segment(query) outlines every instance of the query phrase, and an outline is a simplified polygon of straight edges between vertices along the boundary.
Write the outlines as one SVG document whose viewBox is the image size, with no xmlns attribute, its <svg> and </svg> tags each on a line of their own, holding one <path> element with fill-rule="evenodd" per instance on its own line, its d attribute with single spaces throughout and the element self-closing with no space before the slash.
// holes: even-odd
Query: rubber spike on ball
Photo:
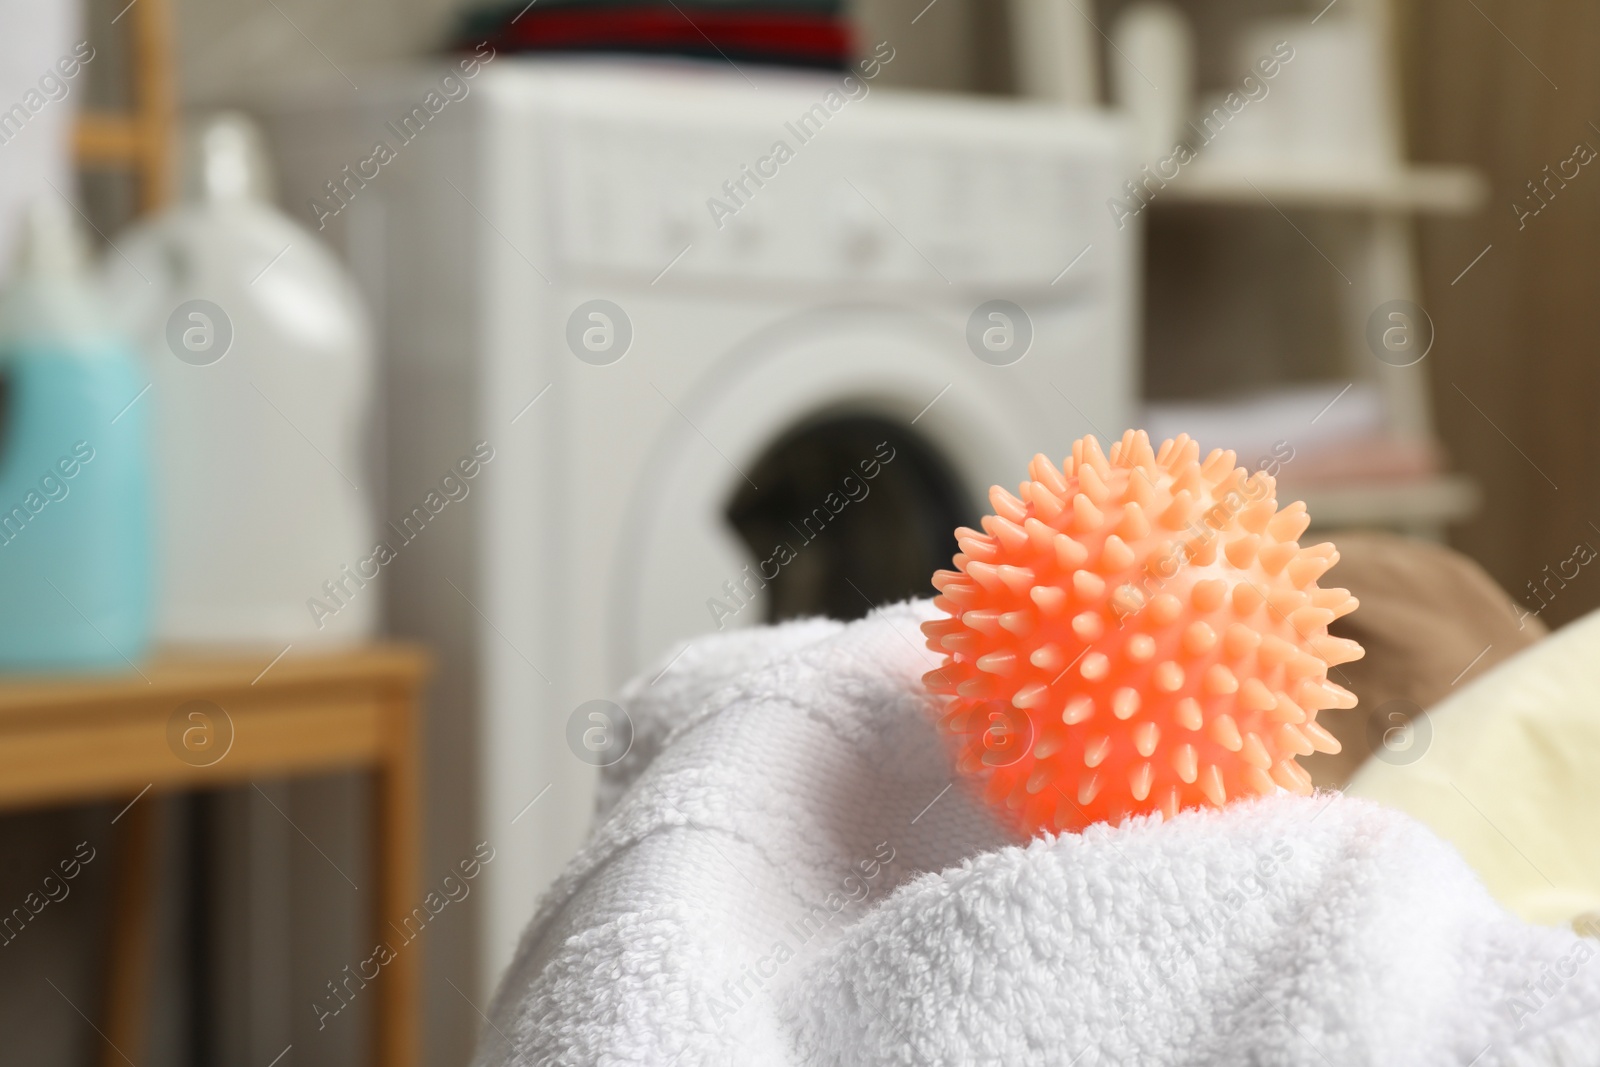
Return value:
<svg viewBox="0 0 1600 1067">
<path fill-rule="evenodd" d="M 1278 508 L 1274 478 L 1238 467 L 1231 451 L 1205 453 L 1185 434 L 1154 448 L 1144 431 L 1129 431 L 1104 453 L 1094 436 L 1081 438 L 1061 465 L 1036 455 L 1017 494 L 995 486 L 982 531 L 960 529 L 954 569 L 935 574 L 936 606 L 948 616 L 923 625 L 930 647 L 945 659 L 925 680 L 943 702 L 940 721 L 957 750 L 957 768 L 979 780 L 982 793 L 1026 831 L 1073 831 L 1139 814 L 1212 806 L 1281 789 L 1309 794 L 1310 778 L 1295 761 L 1300 754 L 1338 751 L 1338 741 L 1314 720 L 1320 710 L 1353 706 L 1354 696 L 1327 678 L 1328 668 L 1362 656 L 1358 643 L 1328 635 L 1327 624 L 1357 606 L 1346 590 L 1320 588 L 1316 582 L 1339 558 L 1333 545 L 1300 546 L 1309 519 L 1301 502 Z"/>
</svg>

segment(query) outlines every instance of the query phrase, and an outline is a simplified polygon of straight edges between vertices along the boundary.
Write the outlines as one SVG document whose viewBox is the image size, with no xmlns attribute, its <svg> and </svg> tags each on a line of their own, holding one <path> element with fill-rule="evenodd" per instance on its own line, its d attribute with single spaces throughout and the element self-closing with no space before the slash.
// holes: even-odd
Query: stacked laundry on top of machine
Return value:
<svg viewBox="0 0 1600 1067">
<path fill-rule="evenodd" d="M 470 9 L 464 17 L 458 39 L 469 48 L 485 41 L 501 51 L 553 53 L 618 53 L 683 56 L 843 70 L 852 58 L 852 36 L 840 0 L 541 0 L 536 4 L 514 0 L 510 3 Z"/>
</svg>

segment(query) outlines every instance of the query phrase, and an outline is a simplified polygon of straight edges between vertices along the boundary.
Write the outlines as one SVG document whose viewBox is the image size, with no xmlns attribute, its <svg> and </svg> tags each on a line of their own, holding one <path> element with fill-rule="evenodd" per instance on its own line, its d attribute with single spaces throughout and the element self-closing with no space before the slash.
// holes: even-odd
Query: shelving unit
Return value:
<svg viewBox="0 0 1600 1067">
<path fill-rule="evenodd" d="M 1419 536 L 1436 538 L 1438 525 L 1473 514 L 1481 503 L 1481 492 L 1474 480 L 1459 474 L 1444 474 L 1420 481 L 1377 483 L 1353 483 L 1348 485 L 1297 490 L 1295 496 L 1305 502 L 1315 529 L 1385 526 Z"/>
<path fill-rule="evenodd" d="M 173 74 L 172 18 L 167 0 L 145 0 L 128 6 L 112 23 L 126 15 L 129 21 L 129 48 L 133 65 L 132 106 L 126 113 L 88 112 L 79 115 L 74 132 L 74 154 L 80 169 L 130 170 L 137 176 L 139 211 L 148 213 L 164 205 L 172 195 L 172 148 L 176 111 L 176 93 Z"/>
<path fill-rule="evenodd" d="M 1411 165 L 1395 169 L 1336 172 L 1289 163 L 1275 165 L 1211 164 L 1201 159 L 1181 181 L 1175 182 L 1162 195 L 1167 203 L 1190 203 L 1252 205 L 1266 200 L 1280 208 L 1301 208 L 1380 213 L 1468 214 L 1479 210 L 1487 199 L 1487 183 L 1481 174 L 1468 167 L 1445 165 Z"/>
<path fill-rule="evenodd" d="M 1191 174 L 1172 184 L 1152 206 L 1177 211 L 1188 205 L 1225 205 L 1266 210 L 1336 212 L 1348 216 L 1345 262 L 1352 275 L 1343 295 L 1346 365 L 1353 379 L 1375 380 L 1385 397 L 1391 431 L 1406 440 L 1432 439 L 1433 430 L 1425 363 L 1402 368 L 1381 364 L 1364 345 L 1365 322 L 1372 309 L 1389 299 L 1415 300 L 1418 291 L 1411 217 L 1418 214 L 1465 215 L 1480 209 L 1487 199 L 1487 181 L 1469 167 L 1409 165 L 1388 170 L 1332 171 L 1293 165 L 1223 164 L 1205 166 L 1198 160 Z M 1474 482 L 1461 475 L 1443 474 L 1421 480 L 1361 482 L 1296 490 L 1321 528 L 1381 526 L 1424 537 L 1442 539 L 1446 525 L 1472 515 L 1482 498 Z"/>
<path fill-rule="evenodd" d="M 1380 58 L 1378 98 L 1386 103 L 1374 134 L 1384 147 L 1385 162 L 1355 161 L 1343 165 L 1210 153 L 1195 160 L 1151 202 L 1152 211 L 1161 214 L 1209 205 L 1277 213 L 1293 224 L 1290 213 L 1338 217 L 1337 246 L 1321 253 L 1340 273 L 1329 281 L 1339 292 L 1342 361 L 1347 380 L 1373 382 L 1383 397 L 1388 434 L 1411 443 L 1434 441 L 1427 361 L 1398 368 L 1378 360 L 1365 341 L 1367 318 L 1383 303 L 1398 300 L 1417 302 L 1420 294 L 1412 222 L 1416 215 L 1465 215 L 1481 209 L 1489 196 L 1486 177 L 1467 167 L 1406 163 L 1401 136 L 1401 112 L 1395 74 L 1394 14 L 1390 0 L 1346 0 L 1325 17 L 1354 20 L 1371 39 Z M 1482 496 L 1471 479 L 1458 474 L 1442 474 L 1400 482 L 1386 480 L 1291 489 L 1306 501 L 1320 528 L 1373 524 L 1442 540 L 1446 525 L 1474 513 Z"/>
</svg>

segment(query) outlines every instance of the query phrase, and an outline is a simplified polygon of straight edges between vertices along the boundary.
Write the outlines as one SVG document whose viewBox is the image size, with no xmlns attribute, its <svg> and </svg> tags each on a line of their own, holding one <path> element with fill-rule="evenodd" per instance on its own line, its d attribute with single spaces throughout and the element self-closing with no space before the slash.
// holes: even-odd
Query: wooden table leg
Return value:
<svg viewBox="0 0 1600 1067">
<path fill-rule="evenodd" d="M 154 933 L 154 878 L 153 859 L 157 832 L 155 799 L 146 797 L 135 802 L 120 818 L 116 828 L 114 898 L 107 973 L 105 1036 L 108 1044 L 101 1051 L 100 1062 L 107 1067 L 123 1067 L 129 1061 L 143 1063 L 148 1035 L 149 999 L 153 967 Z"/>
<path fill-rule="evenodd" d="M 374 1063 L 383 1067 L 414 1067 L 420 1060 L 420 965 L 421 939 L 406 941 L 404 918 L 422 904 L 420 888 L 420 783 L 417 710 L 415 698 L 409 694 L 391 700 L 385 761 L 376 774 L 376 802 L 374 824 L 374 876 L 378 879 L 377 942 L 391 946 L 394 954 L 377 983 Z"/>
</svg>

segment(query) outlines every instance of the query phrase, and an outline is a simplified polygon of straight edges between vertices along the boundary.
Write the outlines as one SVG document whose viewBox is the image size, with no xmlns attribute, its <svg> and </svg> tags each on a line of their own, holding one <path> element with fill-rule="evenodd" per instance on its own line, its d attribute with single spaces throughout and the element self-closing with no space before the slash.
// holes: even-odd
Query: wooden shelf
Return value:
<svg viewBox="0 0 1600 1067">
<path fill-rule="evenodd" d="M 132 167 L 141 162 L 145 150 L 144 132 L 135 118 L 116 114 L 83 113 L 78 118 L 74 136 L 75 154 L 80 163 L 87 166 L 113 166 Z"/>
<path fill-rule="evenodd" d="M 1219 161 L 1203 158 L 1195 161 L 1154 198 L 1151 205 L 1212 204 L 1287 208 L 1292 207 L 1354 211 L 1465 214 L 1479 210 L 1488 198 L 1488 182 L 1475 168 L 1449 165 L 1412 165 L 1396 169 L 1336 169 L 1287 161 L 1259 160 Z"/>
<path fill-rule="evenodd" d="M 1437 530 L 1447 524 L 1466 518 L 1475 513 L 1481 502 L 1481 491 L 1473 480 L 1463 475 L 1446 474 L 1419 481 L 1391 481 L 1299 488 L 1292 485 L 1280 487 L 1279 500 L 1304 500 L 1316 529 L 1376 526 L 1417 531 Z"/>
<path fill-rule="evenodd" d="M 105 675 L 7 676 L 0 679 L 0 811 L 107 800 L 125 805 L 112 820 L 116 912 L 111 929 L 101 1021 L 93 1024 L 105 1043 L 99 1063 L 144 1063 L 158 906 L 152 885 L 158 823 L 148 793 L 238 786 L 264 778 L 362 768 L 373 772 L 371 936 L 390 945 L 421 898 L 420 700 L 431 657 L 415 645 L 380 644 L 302 656 L 285 656 L 270 649 L 222 654 L 172 650 L 133 670 Z M 375 1048 L 366 1062 L 411 1067 L 419 1062 L 420 959 L 418 949 L 394 954 L 382 973 L 371 1015 Z M 219 751 L 190 744 L 191 729 Z"/>
<path fill-rule="evenodd" d="M 76 161 L 82 169 L 130 170 L 137 176 L 140 211 L 151 211 L 165 204 L 173 192 L 172 147 L 176 110 L 170 0 L 146 0 L 129 4 L 124 13 L 131 12 L 128 24 L 132 65 L 132 107 L 126 112 L 89 111 L 79 115 L 75 124 L 73 144 Z"/>
<path fill-rule="evenodd" d="M 116 709 L 147 701 L 168 706 L 196 697 L 280 695 L 310 687 L 395 684 L 416 687 L 429 671 L 429 655 L 413 645 L 386 643 L 276 658 L 280 650 L 263 646 L 257 650 L 192 649 L 179 646 L 160 649 L 148 663 L 110 673 L 57 675 L 8 673 L 0 677 L 0 736 L 17 715 L 57 715 L 69 708 Z"/>
</svg>

